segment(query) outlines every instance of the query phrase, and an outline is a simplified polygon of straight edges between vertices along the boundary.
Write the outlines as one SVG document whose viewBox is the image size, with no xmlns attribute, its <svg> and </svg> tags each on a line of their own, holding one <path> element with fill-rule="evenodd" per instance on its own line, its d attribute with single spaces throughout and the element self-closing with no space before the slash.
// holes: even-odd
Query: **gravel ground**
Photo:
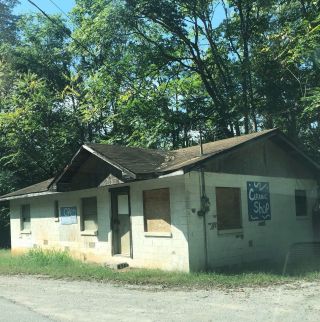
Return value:
<svg viewBox="0 0 320 322">
<path fill-rule="evenodd" d="M 244 288 L 232 290 L 164 290 L 152 287 L 132 287 L 118 286 L 94 282 L 55 280 L 38 277 L 22 276 L 0 276 L 0 321 L 20 322 L 37 321 L 145 321 L 273 321 L 310 321 L 315 322 L 320 320 L 320 283 L 299 283 L 261 288 Z"/>
</svg>

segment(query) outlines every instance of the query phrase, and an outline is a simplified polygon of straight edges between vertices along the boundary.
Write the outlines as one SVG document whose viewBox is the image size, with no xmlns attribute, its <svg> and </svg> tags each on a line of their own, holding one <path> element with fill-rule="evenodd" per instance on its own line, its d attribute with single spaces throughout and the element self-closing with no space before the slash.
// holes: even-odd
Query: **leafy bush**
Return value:
<svg viewBox="0 0 320 322">
<path fill-rule="evenodd" d="M 74 261 L 71 257 L 68 252 L 65 252 L 53 250 L 48 250 L 44 251 L 40 249 L 31 249 L 27 254 L 23 255 L 25 261 L 30 264 L 34 264 L 38 266 L 38 267 L 51 266 L 64 266 L 73 265 Z"/>
</svg>

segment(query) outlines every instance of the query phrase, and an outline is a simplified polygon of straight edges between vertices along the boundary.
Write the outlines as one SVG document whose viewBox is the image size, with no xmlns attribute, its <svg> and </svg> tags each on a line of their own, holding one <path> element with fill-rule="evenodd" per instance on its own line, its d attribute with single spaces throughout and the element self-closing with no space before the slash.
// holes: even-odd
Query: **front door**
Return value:
<svg viewBox="0 0 320 322">
<path fill-rule="evenodd" d="M 122 188 L 118 188 L 110 189 L 111 193 L 112 220 L 111 224 L 112 230 L 112 251 L 114 255 L 132 256 L 131 231 L 130 205 L 129 186 Z"/>
</svg>

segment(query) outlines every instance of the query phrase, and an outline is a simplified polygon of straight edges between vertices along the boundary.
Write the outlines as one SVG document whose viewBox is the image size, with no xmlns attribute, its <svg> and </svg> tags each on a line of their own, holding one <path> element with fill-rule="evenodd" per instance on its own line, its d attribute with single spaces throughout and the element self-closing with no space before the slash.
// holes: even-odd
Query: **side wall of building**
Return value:
<svg viewBox="0 0 320 322">
<path fill-rule="evenodd" d="M 28 249 L 38 247 L 51 249 L 68 250 L 74 256 L 83 260 L 89 260 L 101 262 L 111 251 L 110 242 L 109 196 L 105 187 L 98 189 L 90 189 L 73 192 L 59 193 L 51 195 L 25 198 L 21 199 L 11 200 L 10 204 L 11 226 L 12 252 L 16 253 L 28 250 Z M 80 229 L 81 199 L 87 197 L 97 197 L 98 231 L 98 236 L 82 236 Z M 77 207 L 77 223 L 69 225 L 62 225 L 60 220 L 55 220 L 55 201 L 58 201 L 59 207 Z M 21 207 L 24 204 L 30 204 L 31 227 L 30 232 L 25 232 L 21 231 L 20 223 Z"/>
<path fill-rule="evenodd" d="M 210 209 L 206 216 L 206 223 L 208 267 L 212 268 L 261 260 L 284 260 L 286 252 L 292 243 L 312 241 L 313 237 L 312 224 L 312 209 L 316 196 L 317 184 L 315 180 L 257 176 L 220 173 L 211 173 L 205 172 L 205 185 L 206 193 L 210 201 Z M 189 225 L 189 246 L 190 270 L 203 270 L 205 265 L 205 243 L 203 217 L 198 217 L 197 212 L 200 208 L 200 172 L 194 171 L 185 175 L 186 197 L 186 203 Z M 220 233 L 217 228 L 216 187 L 229 187 L 240 188 L 241 198 L 242 229 L 237 231 Z M 271 220 L 261 221 L 249 221 L 248 211 L 247 186 L 247 181 L 268 182 L 270 190 Z M 296 216 L 295 201 L 295 189 L 301 189 L 306 190 L 308 215 L 300 218 Z"/>
<path fill-rule="evenodd" d="M 189 271 L 187 232 L 188 227 L 185 207 L 184 176 L 130 183 L 131 215 L 133 255 L 133 259 L 116 256 L 112 256 L 111 206 L 109 187 L 104 187 L 70 192 L 58 193 L 51 195 L 10 200 L 12 252 L 17 253 L 36 247 L 51 249 L 68 250 L 75 258 L 102 263 L 109 263 L 128 262 L 130 266 L 139 267 L 159 268 L 169 270 Z M 158 233 L 154 234 L 148 234 L 144 232 L 143 202 L 143 190 L 160 188 L 170 188 L 171 235 Z M 81 199 L 85 197 L 97 197 L 98 217 L 98 236 L 84 236 L 80 232 Z M 63 225 L 54 218 L 54 204 L 57 200 L 60 207 L 77 207 L 77 224 Z M 21 209 L 22 204 L 30 204 L 31 222 L 31 228 L 30 233 L 21 231 L 20 221 Z"/>
</svg>

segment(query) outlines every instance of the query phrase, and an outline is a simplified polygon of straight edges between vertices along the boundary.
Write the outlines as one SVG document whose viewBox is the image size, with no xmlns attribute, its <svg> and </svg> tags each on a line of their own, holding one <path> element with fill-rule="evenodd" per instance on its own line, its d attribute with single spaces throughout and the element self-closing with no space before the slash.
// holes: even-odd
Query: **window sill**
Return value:
<svg viewBox="0 0 320 322">
<path fill-rule="evenodd" d="M 144 236 L 147 237 L 157 237 L 172 238 L 172 233 L 170 232 L 144 232 Z"/>
<path fill-rule="evenodd" d="M 97 236 L 98 231 L 96 230 L 88 230 L 86 231 L 82 231 L 80 232 L 81 236 Z"/>
<path fill-rule="evenodd" d="M 305 216 L 296 216 L 296 220 L 300 221 L 301 220 L 309 220 L 310 218 L 311 217 L 307 215 Z"/>
<path fill-rule="evenodd" d="M 125 258 L 131 258 L 130 254 L 116 254 L 112 255 L 112 257 Z"/>
<path fill-rule="evenodd" d="M 243 234 L 243 230 L 242 228 L 240 229 L 234 229 L 222 230 L 218 230 L 218 235 L 236 235 Z"/>
<path fill-rule="evenodd" d="M 31 235 L 31 230 L 22 230 L 21 232 L 20 230 L 20 235 Z"/>
</svg>

